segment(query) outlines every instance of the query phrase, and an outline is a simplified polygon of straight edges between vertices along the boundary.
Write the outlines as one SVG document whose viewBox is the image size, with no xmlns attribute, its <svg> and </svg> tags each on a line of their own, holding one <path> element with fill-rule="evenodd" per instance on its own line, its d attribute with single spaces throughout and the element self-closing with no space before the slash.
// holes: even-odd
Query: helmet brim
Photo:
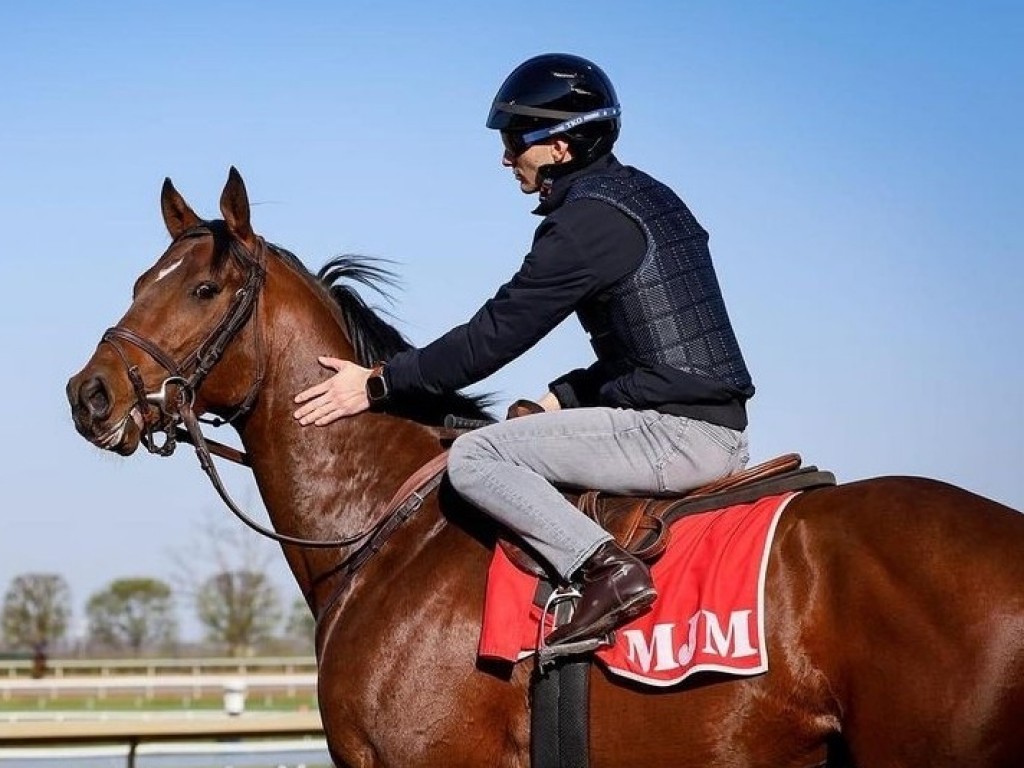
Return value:
<svg viewBox="0 0 1024 768">
<path fill-rule="evenodd" d="M 500 105 L 494 104 L 489 111 L 486 122 L 486 127 L 490 129 L 501 131 L 508 129 L 512 123 L 514 118 L 513 114 L 503 109 Z"/>
</svg>

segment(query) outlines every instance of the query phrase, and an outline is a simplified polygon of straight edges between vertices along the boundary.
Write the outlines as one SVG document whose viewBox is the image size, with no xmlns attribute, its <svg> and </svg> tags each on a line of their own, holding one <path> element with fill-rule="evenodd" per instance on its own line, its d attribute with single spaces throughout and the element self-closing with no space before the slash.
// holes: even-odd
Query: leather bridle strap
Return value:
<svg viewBox="0 0 1024 768">
<path fill-rule="evenodd" d="M 382 543 L 405 518 L 395 513 L 406 507 L 406 497 L 413 502 L 409 507 L 412 512 L 421 505 L 426 492 L 422 488 L 405 490 L 411 481 L 422 482 L 418 479 L 425 472 L 423 467 L 406 482 L 377 519 L 359 533 L 331 540 L 313 540 L 282 534 L 255 521 L 236 504 L 227 491 L 213 461 L 205 438 L 190 405 L 186 403 L 180 408 L 179 413 L 194 447 L 201 467 L 208 476 L 218 494 L 235 516 L 248 527 L 264 536 L 280 543 L 309 548 L 336 548 L 349 546 L 368 539 L 367 544 Z M 365 546 L 342 564 L 347 572 L 354 572 L 350 565 L 354 560 L 357 569 L 361 565 Z M 434 473 L 439 476 L 448 455 L 443 454 L 426 465 L 431 468 L 438 466 Z"/>
<path fill-rule="evenodd" d="M 151 342 L 130 329 L 120 326 L 115 326 L 108 329 L 103 335 L 102 340 L 107 341 L 117 338 L 128 342 L 144 351 L 173 376 L 182 377 L 179 368 L 172 358 Z M 126 359 L 122 353 L 122 359 Z"/>
<path fill-rule="evenodd" d="M 365 538 L 373 532 L 375 525 L 354 535 L 332 540 L 310 540 L 281 534 L 258 523 L 248 515 L 236 504 L 227 491 L 212 459 L 211 454 L 197 418 L 191 408 L 186 404 L 178 411 L 195 450 L 201 467 L 208 476 L 218 494 L 234 515 L 247 526 L 258 533 L 279 543 L 316 548 L 334 548 L 348 546 Z"/>
<path fill-rule="evenodd" d="M 263 238 L 257 238 L 257 250 L 255 255 L 239 243 L 232 244 L 241 249 L 241 256 L 236 252 L 235 257 L 247 270 L 245 282 L 236 292 L 225 314 L 203 342 L 179 364 L 155 344 L 129 328 L 114 326 L 104 333 L 102 340 L 107 341 L 116 338 L 129 342 L 145 352 L 164 368 L 170 375 L 185 378 L 183 372 L 195 364 L 195 368 L 186 380 L 186 387 L 195 392 L 209 372 L 219 360 L 230 343 L 252 315 L 263 285 L 265 270 L 259 258 L 265 245 Z M 188 233 L 178 237 L 187 237 Z"/>
<path fill-rule="evenodd" d="M 204 437 L 204 440 L 209 453 L 242 466 L 251 467 L 251 464 L 246 453 L 226 444 Z M 182 442 L 194 445 L 194 441 L 186 429 L 178 426 L 175 428 L 174 437 L 176 441 Z"/>
</svg>

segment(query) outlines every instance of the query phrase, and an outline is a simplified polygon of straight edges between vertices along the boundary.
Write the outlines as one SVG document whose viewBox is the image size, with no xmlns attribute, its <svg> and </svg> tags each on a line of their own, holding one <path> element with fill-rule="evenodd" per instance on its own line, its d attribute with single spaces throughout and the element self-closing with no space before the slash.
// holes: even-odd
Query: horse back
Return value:
<svg viewBox="0 0 1024 768">
<path fill-rule="evenodd" d="M 833 593 L 854 596 L 876 576 L 888 576 L 892 592 L 920 598 L 930 595 L 943 604 L 945 609 L 984 610 L 991 599 L 991 590 L 1018 608 L 1024 596 L 1024 515 L 1004 505 L 940 481 L 915 477 L 882 477 L 802 493 L 789 505 L 776 542 L 794 534 L 813 554 L 818 577 L 828 580 Z"/>
<path fill-rule="evenodd" d="M 775 617 L 789 626 L 771 625 L 773 612 L 769 607 L 769 653 L 791 654 L 794 641 L 806 656 L 799 662 L 826 681 L 841 728 L 857 764 L 881 764 L 905 752 L 907 764 L 972 766 L 1018 765 L 1024 753 L 1024 733 L 1017 722 L 1024 707 L 1024 515 L 993 501 L 947 484 L 922 478 L 886 477 L 807 492 L 791 502 L 779 526 L 768 574 L 770 602 L 801 606 L 798 612 L 777 611 Z"/>
</svg>

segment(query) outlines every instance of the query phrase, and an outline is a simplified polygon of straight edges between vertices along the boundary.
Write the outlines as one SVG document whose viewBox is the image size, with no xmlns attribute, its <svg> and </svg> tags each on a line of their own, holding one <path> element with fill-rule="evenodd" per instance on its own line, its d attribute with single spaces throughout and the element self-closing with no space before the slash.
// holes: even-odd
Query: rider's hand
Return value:
<svg viewBox="0 0 1024 768">
<path fill-rule="evenodd" d="M 366 382 L 372 371 L 349 361 L 331 357 L 322 356 L 317 359 L 325 367 L 332 369 L 337 372 L 328 379 L 301 392 L 294 398 L 295 402 L 304 404 L 294 412 L 293 416 L 303 425 L 325 426 L 343 417 L 358 414 L 370 408 L 366 392 Z"/>
<path fill-rule="evenodd" d="M 511 419 L 534 414 L 541 413 L 547 411 L 560 410 L 560 404 L 555 396 L 549 392 L 537 401 L 532 401 L 524 399 L 520 399 L 511 404 L 506 415 L 506 419 Z"/>
</svg>

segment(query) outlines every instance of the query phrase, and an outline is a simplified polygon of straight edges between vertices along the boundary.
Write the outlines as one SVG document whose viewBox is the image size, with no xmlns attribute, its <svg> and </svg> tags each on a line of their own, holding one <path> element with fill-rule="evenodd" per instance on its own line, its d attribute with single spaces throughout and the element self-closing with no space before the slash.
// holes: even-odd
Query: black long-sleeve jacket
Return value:
<svg viewBox="0 0 1024 768">
<path fill-rule="evenodd" d="M 398 353 L 388 363 L 386 370 L 389 386 L 397 396 L 420 390 L 434 392 L 450 391 L 478 382 L 528 350 L 570 314 L 602 300 L 610 287 L 639 268 L 648 247 L 643 232 L 629 216 L 603 201 L 582 198 L 563 205 L 568 188 L 584 174 L 612 174 L 629 172 L 610 154 L 586 167 L 559 179 L 534 212 L 545 217 L 536 230 L 532 246 L 518 272 L 464 324 L 456 327 L 425 347 Z M 689 415 L 742 430 L 747 425 L 743 404 L 750 393 L 737 393 L 725 384 L 666 369 L 610 372 L 599 362 L 589 368 L 572 371 L 549 385 L 563 407 L 594 405 L 647 409 Z"/>
</svg>

